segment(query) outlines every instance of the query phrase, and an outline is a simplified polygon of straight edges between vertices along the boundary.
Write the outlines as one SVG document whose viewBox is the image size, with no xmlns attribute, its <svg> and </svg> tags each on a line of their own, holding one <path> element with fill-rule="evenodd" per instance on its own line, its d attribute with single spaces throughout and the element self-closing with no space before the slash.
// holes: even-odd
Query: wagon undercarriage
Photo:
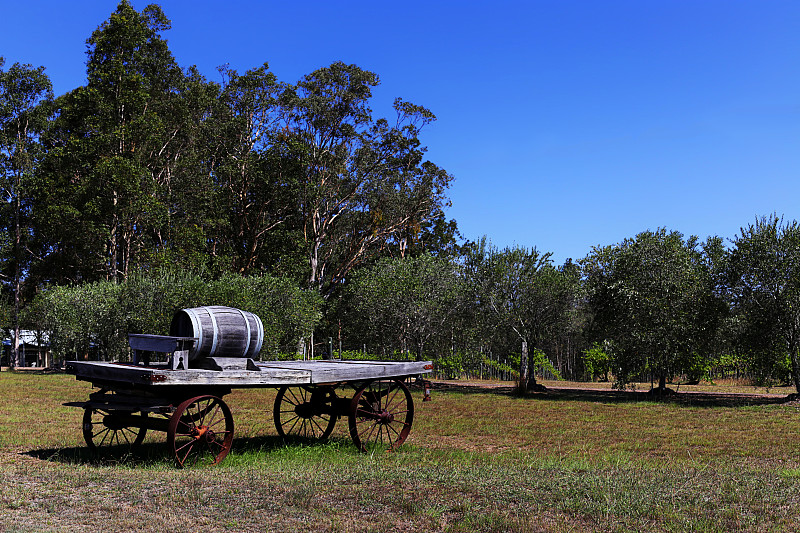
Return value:
<svg viewBox="0 0 800 533">
<path fill-rule="evenodd" d="M 84 408 L 82 431 L 88 448 L 102 454 L 112 451 L 124 454 L 135 452 L 143 442 L 148 431 L 165 432 L 169 452 L 180 467 L 190 464 L 215 464 L 223 460 L 231 449 L 234 432 L 233 415 L 223 397 L 232 390 L 228 386 L 209 391 L 206 386 L 203 395 L 196 387 L 168 390 L 169 397 L 133 389 L 116 389 L 106 385 L 84 402 L 71 402 L 66 405 Z M 283 438 L 297 437 L 322 441 L 329 438 L 339 418 L 346 418 L 350 435 L 356 447 L 362 451 L 394 450 L 406 440 L 413 422 L 414 404 L 408 387 L 400 377 L 337 384 L 290 386 L 280 386 L 272 408 L 276 431 Z M 344 396 L 351 391 L 353 396 Z"/>
</svg>

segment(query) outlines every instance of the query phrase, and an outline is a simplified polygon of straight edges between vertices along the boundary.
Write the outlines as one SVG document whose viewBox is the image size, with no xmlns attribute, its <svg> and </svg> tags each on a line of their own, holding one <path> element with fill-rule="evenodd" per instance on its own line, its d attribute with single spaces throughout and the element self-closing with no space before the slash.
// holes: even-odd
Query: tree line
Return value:
<svg viewBox="0 0 800 533">
<path fill-rule="evenodd" d="M 536 374 L 580 380 L 611 379 L 619 388 L 634 382 L 651 381 L 655 391 L 664 391 L 672 379 L 695 382 L 721 376 L 741 375 L 763 384 L 792 384 L 800 391 L 798 356 L 800 336 L 800 224 L 774 215 L 758 218 L 727 243 L 719 236 L 703 240 L 664 229 L 643 232 L 614 245 L 594 247 L 584 258 L 554 266 L 549 255 L 523 247 L 496 248 L 485 240 L 466 244 L 456 256 L 445 257 L 426 254 L 415 257 L 387 258 L 356 272 L 339 302 L 348 337 L 367 339 L 386 353 L 409 351 L 418 358 L 437 357 L 442 368 L 473 369 L 499 363 L 511 364 L 523 389 L 537 387 Z M 527 361 L 521 347 L 528 347 Z"/>
<path fill-rule="evenodd" d="M 171 24 L 159 6 L 150 4 L 139 13 L 125 0 L 87 40 L 87 84 L 55 98 L 43 67 L 15 64 L 0 73 L 0 185 L 4 194 L 0 225 L 0 274 L 6 294 L 13 300 L 11 320 L 17 330 L 23 308 L 48 287 L 104 282 L 121 283 L 134 274 L 182 270 L 195 272 L 213 280 L 232 272 L 244 276 L 270 275 L 290 279 L 298 286 L 330 298 L 356 268 L 381 256 L 414 254 L 438 241 L 454 241 L 455 223 L 444 218 L 451 175 L 428 160 L 418 135 L 435 117 L 428 109 L 397 98 L 392 119 L 374 118 L 369 104 L 379 76 L 356 66 L 338 62 L 308 74 L 294 84 L 278 80 L 265 64 L 242 73 L 223 66 L 220 82 L 209 81 L 194 67 L 178 67 L 162 34 Z"/>
<path fill-rule="evenodd" d="M 159 6 L 151 4 L 138 12 L 125 0 L 87 40 L 87 83 L 57 98 L 43 67 L 0 62 L 0 277 L 3 289 L 2 324 L 19 338 L 20 327 L 47 333 L 57 357 L 79 356 L 93 349 L 104 358 L 124 357 L 127 332 L 166 333 L 167 316 L 184 306 L 232 304 L 264 316 L 270 354 L 295 351 L 303 343 L 392 358 L 434 359 L 440 372 L 453 375 L 486 370 L 516 378 L 523 390 L 537 386 L 536 376 L 614 380 L 617 385 L 649 379 L 662 391 L 671 379 L 710 379 L 716 371 L 736 371 L 768 383 L 792 381 L 800 392 L 800 301 L 800 228 L 776 215 L 756 219 L 729 242 L 715 236 L 704 241 L 662 228 L 591 250 L 584 258 L 554 266 L 550 254 L 523 247 L 496 248 L 487 238 L 465 243 L 445 213 L 452 176 L 426 158 L 420 134 L 436 118 L 429 109 L 397 98 L 392 119 L 374 117 L 370 106 L 377 74 L 338 61 L 291 83 L 278 80 L 266 63 L 243 73 L 222 66 L 219 81 L 209 81 L 194 67 L 179 67 L 162 35 L 171 24 Z M 22 363 L 16 348 L 11 362 Z"/>
</svg>

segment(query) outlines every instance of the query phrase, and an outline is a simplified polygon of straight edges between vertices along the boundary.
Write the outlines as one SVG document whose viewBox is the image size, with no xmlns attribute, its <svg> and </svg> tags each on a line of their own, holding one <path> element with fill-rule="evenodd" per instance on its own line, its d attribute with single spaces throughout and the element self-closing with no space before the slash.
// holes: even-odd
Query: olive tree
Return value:
<svg viewBox="0 0 800 533">
<path fill-rule="evenodd" d="M 728 268 L 728 283 L 735 315 L 737 319 L 739 347 L 750 356 L 751 363 L 758 361 L 764 366 L 774 368 L 781 367 L 781 359 L 789 357 L 791 378 L 796 389 L 800 393 L 800 362 L 798 356 L 800 349 L 800 224 L 796 221 L 787 221 L 776 215 L 763 217 L 743 228 L 734 240 Z"/>
<path fill-rule="evenodd" d="M 524 393 L 530 388 L 541 388 L 536 382 L 535 368 L 544 366 L 554 370 L 548 360 L 544 358 L 540 348 L 547 338 L 557 334 L 564 326 L 574 308 L 579 280 L 576 269 L 563 267 L 559 268 L 553 265 L 549 253 L 541 253 L 535 248 L 511 247 L 500 250 L 490 245 L 484 239 L 470 246 L 465 258 L 465 275 L 468 280 L 477 316 L 476 323 L 488 340 L 509 353 L 515 353 L 524 343 L 532 357 L 525 359 L 524 354 L 520 359 L 520 375 L 519 392 Z"/>
<path fill-rule="evenodd" d="M 646 231 L 615 245 L 595 249 L 582 261 L 596 340 L 611 342 L 616 383 L 622 387 L 636 376 L 651 372 L 658 380 L 658 389 L 663 391 L 671 374 L 689 367 L 695 358 L 707 356 L 725 306 L 715 288 L 712 259 L 720 245 L 719 239 L 709 239 L 703 246 L 696 237 L 684 238 L 680 232 L 662 230 Z"/>
<path fill-rule="evenodd" d="M 405 352 L 413 352 L 417 360 L 437 356 L 430 349 L 435 346 L 441 348 L 448 345 L 452 333 L 451 320 L 460 308 L 462 284 L 454 263 L 428 254 L 400 259 L 386 258 L 353 274 L 346 296 L 351 308 L 350 321 L 364 337 L 378 344 Z"/>
</svg>

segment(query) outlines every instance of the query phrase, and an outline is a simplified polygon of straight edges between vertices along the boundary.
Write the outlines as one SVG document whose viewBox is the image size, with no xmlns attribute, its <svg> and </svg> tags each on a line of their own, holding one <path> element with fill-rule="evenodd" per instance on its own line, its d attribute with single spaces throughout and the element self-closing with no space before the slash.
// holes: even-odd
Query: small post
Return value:
<svg viewBox="0 0 800 533">
<path fill-rule="evenodd" d="M 332 337 L 328 337 L 328 345 L 326 350 L 324 354 L 323 355 L 323 359 L 329 359 L 327 360 L 333 359 L 333 341 Z"/>
</svg>

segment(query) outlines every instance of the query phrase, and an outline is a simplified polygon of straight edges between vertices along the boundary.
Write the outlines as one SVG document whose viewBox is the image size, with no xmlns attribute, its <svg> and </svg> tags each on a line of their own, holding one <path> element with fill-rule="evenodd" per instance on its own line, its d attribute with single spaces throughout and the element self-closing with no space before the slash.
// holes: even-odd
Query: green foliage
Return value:
<svg viewBox="0 0 800 533">
<path fill-rule="evenodd" d="M 510 362 L 502 362 L 488 357 L 484 357 L 482 363 L 488 368 L 494 369 L 507 375 L 512 379 L 518 379 L 519 375 L 519 357 L 512 357 Z"/>
<path fill-rule="evenodd" d="M 127 338 L 125 330 L 124 312 L 120 305 L 121 286 L 106 282 L 97 282 L 73 288 L 67 287 L 52 287 L 40 294 L 26 309 L 25 322 L 30 324 L 37 330 L 47 332 L 52 350 L 57 359 L 90 357 L 90 348 L 96 347 L 96 352 L 100 359 L 117 358 L 126 353 Z"/>
<path fill-rule="evenodd" d="M 715 290 L 713 264 L 708 249 L 716 250 L 717 241 L 711 240 L 704 248 L 695 237 L 684 239 L 682 234 L 659 229 L 655 232 L 644 232 L 615 246 L 597 248 L 582 262 L 588 290 L 595 337 L 599 340 L 612 340 L 614 348 L 613 355 L 615 379 L 621 386 L 639 376 L 651 373 L 659 379 L 659 386 L 664 387 L 671 372 L 685 372 L 698 365 L 696 353 L 706 357 L 713 351 L 717 328 L 724 316 L 725 305 Z"/>
<path fill-rule="evenodd" d="M 461 375 L 464 371 L 464 367 L 463 362 L 460 357 L 455 356 L 455 354 L 448 354 L 448 356 L 440 357 L 435 363 L 438 374 L 443 375 L 448 379 L 454 379 Z"/>
<path fill-rule="evenodd" d="M 230 274 L 218 280 L 209 281 L 193 273 L 159 272 L 149 277 L 139 273 L 122 283 L 98 282 L 72 287 L 57 286 L 49 288 L 37 297 L 27 309 L 26 321 L 39 330 L 48 332 L 53 351 L 57 358 L 84 357 L 98 357 L 104 359 L 127 360 L 127 333 L 145 333 L 168 334 L 172 317 L 178 309 L 210 305 L 226 305 L 252 312 L 260 317 L 264 326 L 263 354 L 269 358 L 275 353 L 294 349 L 299 338 L 309 335 L 319 320 L 321 301 L 317 294 L 300 290 L 288 280 L 266 276 L 246 277 Z"/>
<path fill-rule="evenodd" d="M 544 352 L 538 349 L 534 349 L 529 355 L 529 366 L 535 376 L 536 373 L 549 372 L 555 379 L 559 380 L 563 379 L 558 371 Z"/>
<path fill-rule="evenodd" d="M 359 333 L 363 342 L 402 352 L 413 352 L 418 360 L 441 357 L 447 352 L 448 340 L 452 332 L 452 320 L 459 309 L 463 287 L 454 264 L 450 261 L 426 254 L 415 257 L 379 260 L 374 266 L 355 272 L 348 287 L 346 297 L 350 307 L 347 317 L 351 328 Z"/>
<path fill-rule="evenodd" d="M 608 381 L 608 375 L 611 369 L 611 358 L 607 350 L 607 346 L 595 342 L 592 346 L 584 351 L 582 359 L 587 376 L 592 381 L 599 380 Z"/>
<path fill-rule="evenodd" d="M 737 319 L 735 330 L 740 350 L 747 352 L 749 366 L 763 376 L 778 376 L 785 371 L 785 363 L 788 356 L 790 373 L 796 389 L 800 393 L 800 361 L 797 356 L 800 349 L 800 225 L 795 221 L 788 222 L 776 216 L 761 218 L 744 228 L 734 241 L 727 272 L 727 283 Z"/>
</svg>

